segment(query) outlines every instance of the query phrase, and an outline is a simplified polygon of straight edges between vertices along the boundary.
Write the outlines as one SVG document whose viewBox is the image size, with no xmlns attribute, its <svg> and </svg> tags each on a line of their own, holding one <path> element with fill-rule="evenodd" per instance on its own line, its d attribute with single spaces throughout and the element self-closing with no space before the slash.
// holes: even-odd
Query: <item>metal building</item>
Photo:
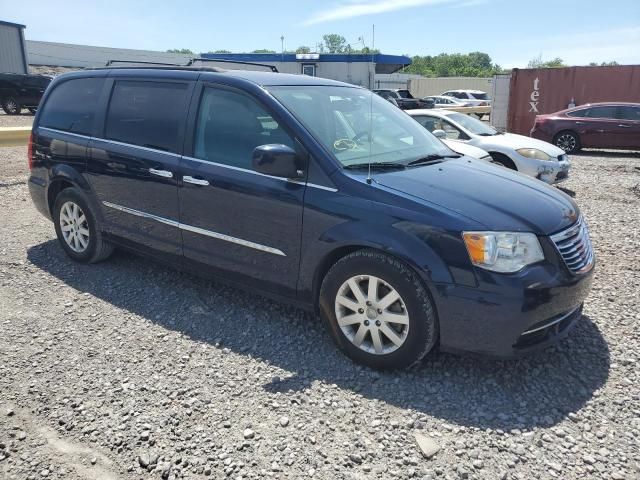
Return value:
<svg viewBox="0 0 640 480">
<path fill-rule="evenodd" d="M 255 62 L 274 66 L 282 73 L 303 74 L 336 80 L 375 89 L 375 74 L 390 74 L 396 72 L 406 66 L 411 64 L 411 59 L 405 56 L 389 55 L 377 53 L 373 54 L 320 54 L 316 53 L 304 54 L 285 53 L 281 54 L 254 54 L 233 53 L 229 54 L 202 54 L 201 58 Z M 221 62 L 220 66 L 225 67 Z"/>
<path fill-rule="evenodd" d="M 119 60 L 133 62 L 153 62 L 175 64 L 185 64 L 194 56 L 173 53 L 153 51 L 93 46 L 52 42 L 27 40 L 26 45 L 29 56 L 30 65 L 41 66 L 78 68 L 103 67 L 110 60 Z"/>
<path fill-rule="evenodd" d="M 27 53 L 25 45 L 24 32 L 24 25 L 3 21 L 0 20 L 0 73 L 28 73 L 28 68 Z"/>
</svg>

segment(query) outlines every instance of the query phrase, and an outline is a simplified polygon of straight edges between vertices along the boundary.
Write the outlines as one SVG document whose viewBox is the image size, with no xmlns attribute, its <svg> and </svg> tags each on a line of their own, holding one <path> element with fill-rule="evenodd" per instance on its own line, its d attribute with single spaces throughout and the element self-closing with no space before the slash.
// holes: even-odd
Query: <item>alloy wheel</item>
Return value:
<svg viewBox="0 0 640 480">
<path fill-rule="evenodd" d="M 566 152 L 569 152 L 574 150 L 576 146 L 576 140 L 574 136 L 570 134 L 563 134 L 558 137 L 556 141 L 556 145 L 560 148 Z"/>
<path fill-rule="evenodd" d="M 89 244 L 90 234 L 86 216 L 80 207 L 75 203 L 71 201 L 67 201 L 62 206 L 60 210 L 59 220 L 61 232 L 66 243 L 75 253 L 83 253 L 87 248 Z"/>
<path fill-rule="evenodd" d="M 5 105 L 7 110 L 12 113 L 16 114 L 19 113 L 18 105 L 14 100 L 10 98 L 11 99 L 6 100 Z"/>
<path fill-rule="evenodd" d="M 358 275 L 350 278 L 342 284 L 338 291 L 335 301 L 335 311 L 337 322 L 343 333 L 354 346 L 368 353 L 379 355 L 392 353 L 403 345 L 407 338 L 409 330 L 409 315 L 404 301 L 398 292 L 389 284 L 380 278 L 369 275 Z"/>
</svg>

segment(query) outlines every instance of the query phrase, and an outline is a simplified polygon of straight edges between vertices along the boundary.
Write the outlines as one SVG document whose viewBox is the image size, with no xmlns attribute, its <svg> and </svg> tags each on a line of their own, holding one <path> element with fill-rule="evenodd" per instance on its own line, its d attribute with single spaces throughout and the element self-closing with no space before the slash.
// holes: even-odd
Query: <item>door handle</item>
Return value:
<svg viewBox="0 0 640 480">
<path fill-rule="evenodd" d="M 580 121 L 576 121 L 575 124 L 578 125 L 582 125 L 586 123 L 581 121 Z"/>
<path fill-rule="evenodd" d="M 631 127 L 631 125 L 625 124 L 619 124 L 618 127 L 629 128 Z"/>
<path fill-rule="evenodd" d="M 195 178 L 191 176 L 183 176 L 183 181 L 186 183 L 194 184 L 195 185 L 206 186 L 210 185 L 209 181 L 208 181 L 204 179 Z"/>
<path fill-rule="evenodd" d="M 165 170 L 161 170 L 157 169 L 149 168 L 149 174 L 150 172 L 153 176 L 154 175 L 166 178 L 171 178 L 173 177 L 173 173 L 169 171 Z"/>
</svg>

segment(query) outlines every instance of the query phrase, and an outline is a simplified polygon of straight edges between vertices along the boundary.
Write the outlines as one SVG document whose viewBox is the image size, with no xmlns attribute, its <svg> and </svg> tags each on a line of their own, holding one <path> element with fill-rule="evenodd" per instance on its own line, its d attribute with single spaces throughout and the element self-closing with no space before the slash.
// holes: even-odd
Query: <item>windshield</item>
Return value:
<svg viewBox="0 0 640 480">
<path fill-rule="evenodd" d="M 487 94 L 488 93 L 480 92 L 470 92 L 471 96 L 476 99 L 479 100 L 488 100 L 489 98 Z"/>
<path fill-rule="evenodd" d="M 473 134 L 486 136 L 489 135 L 495 135 L 499 132 L 486 123 L 482 121 L 465 114 L 459 113 L 452 113 L 445 117 L 457 123 Z"/>
<path fill-rule="evenodd" d="M 332 153 L 343 166 L 366 165 L 370 162 L 380 164 L 394 163 L 405 164 L 428 156 L 439 155 L 449 156 L 455 153 L 451 150 L 414 120 L 401 110 L 372 92 L 359 88 L 331 86 L 275 86 L 268 89 L 293 115 L 297 117 L 323 146 Z"/>
<path fill-rule="evenodd" d="M 409 91 L 410 90 L 398 90 L 397 92 L 401 98 L 410 99 L 414 98 Z"/>
</svg>

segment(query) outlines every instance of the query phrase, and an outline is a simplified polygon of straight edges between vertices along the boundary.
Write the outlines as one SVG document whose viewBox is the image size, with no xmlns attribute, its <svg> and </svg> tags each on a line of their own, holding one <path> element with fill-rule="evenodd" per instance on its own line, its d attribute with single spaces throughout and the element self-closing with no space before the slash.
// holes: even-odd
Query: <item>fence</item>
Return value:
<svg viewBox="0 0 640 480">
<path fill-rule="evenodd" d="M 438 95 L 448 90 L 461 89 L 467 89 L 480 90 L 486 92 L 491 92 L 493 79 L 489 78 L 459 77 L 437 77 L 433 78 L 423 77 L 418 78 L 413 78 L 409 80 L 409 89 L 414 97 L 420 98 L 431 95 Z"/>
</svg>

